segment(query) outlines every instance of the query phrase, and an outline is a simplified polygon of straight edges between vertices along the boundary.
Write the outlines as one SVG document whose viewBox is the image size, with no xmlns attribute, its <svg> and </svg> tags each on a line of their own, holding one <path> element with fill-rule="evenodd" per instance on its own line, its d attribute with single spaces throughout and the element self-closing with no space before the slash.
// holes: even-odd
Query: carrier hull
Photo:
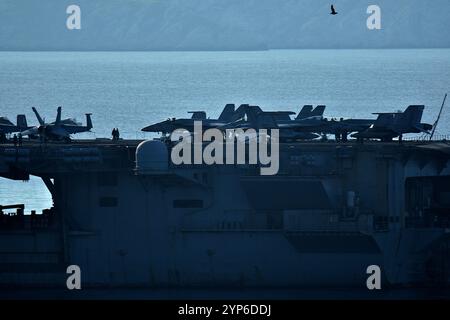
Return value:
<svg viewBox="0 0 450 320">
<path fill-rule="evenodd" d="M 4 145 L 0 149 L 1 175 L 12 179 L 24 179 L 30 174 L 42 177 L 52 194 L 54 207 L 43 215 L 3 217 L 0 232 L 0 285 L 66 287 L 68 265 L 78 265 L 81 269 L 83 286 L 154 287 L 366 287 L 368 266 L 378 265 L 385 285 L 433 285 L 445 283 L 449 280 L 448 248 L 449 208 L 445 198 L 450 175 L 448 165 L 450 146 L 445 143 L 336 143 L 332 142 L 283 144 L 280 149 L 280 172 L 275 176 L 261 176 L 257 167 L 251 165 L 221 166 L 176 166 L 169 163 L 166 170 L 137 170 L 135 153 L 138 141 L 125 141 L 106 143 L 81 141 L 70 145 L 24 145 L 20 152 Z"/>
</svg>

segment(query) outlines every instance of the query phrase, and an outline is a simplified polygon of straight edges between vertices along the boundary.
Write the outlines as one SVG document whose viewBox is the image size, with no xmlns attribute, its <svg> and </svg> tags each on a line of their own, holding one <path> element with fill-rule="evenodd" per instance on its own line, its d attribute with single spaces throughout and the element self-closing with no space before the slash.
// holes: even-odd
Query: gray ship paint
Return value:
<svg viewBox="0 0 450 320">
<path fill-rule="evenodd" d="M 430 285 L 448 282 L 448 265 L 440 263 L 447 255 L 448 221 L 439 209 L 450 207 L 447 201 L 450 183 L 449 144 L 443 141 L 405 142 L 308 142 L 280 143 L 280 170 L 276 176 L 262 176 L 252 166 L 179 166 L 168 163 L 165 169 L 159 162 L 170 162 L 170 151 L 159 154 L 159 147 L 168 147 L 162 141 L 157 144 L 133 140 L 101 141 L 77 141 L 73 144 L 48 144 L 45 149 L 38 143 L 30 143 L 16 149 L 9 144 L 0 144 L 0 174 L 11 179 L 25 180 L 30 173 L 43 178 L 52 192 L 54 207 L 41 214 L 29 215 L 3 215 L 0 224 L 0 284 L 16 286 L 25 284 L 45 287 L 58 286 L 67 289 L 78 284 L 83 291 L 95 286 L 142 287 L 152 288 L 165 287 L 252 288 L 358 287 L 370 292 L 386 290 L 389 285 Z M 73 277 L 76 273 L 66 269 L 68 264 L 80 266 L 79 278 Z M 379 266 L 380 272 L 371 270 L 367 273 L 368 266 Z M 4 208 L 5 214 L 12 209 Z"/>
<path fill-rule="evenodd" d="M 251 128 L 246 130 L 240 129 L 229 129 L 225 130 L 225 134 L 217 128 L 209 129 L 203 132 L 202 127 L 202 121 L 195 121 L 194 125 L 193 140 L 190 133 L 184 129 L 178 129 L 171 133 L 171 142 L 179 142 L 171 149 L 171 162 L 176 165 L 186 164 L 207 165 L 218 164 L 247 164 L 246 159 L 246 146 L 248 146 L 248 164 L 261 164 L 260 175 L 277 175 L 279 168 L 279 129 L 271 129 L 269 134 L 267 129 L 256 130 Z M 203 142 L 209 143 L 203 148 Z M 191 151 L 193 148 L 193 158 Z M 270 143 L 270 153 L 269 150 L 269 141 Z M 225 154 L 225 163 L 224 162 L 224 152 Z"/>
</svg>

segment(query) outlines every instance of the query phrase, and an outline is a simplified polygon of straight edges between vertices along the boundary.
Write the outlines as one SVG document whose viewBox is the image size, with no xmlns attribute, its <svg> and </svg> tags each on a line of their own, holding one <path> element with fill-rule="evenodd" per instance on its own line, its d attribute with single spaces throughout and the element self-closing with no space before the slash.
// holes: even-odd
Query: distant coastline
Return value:
<svg viewBox="0 0 450 320">
<path fill-rule="evenodd" d="M 70 52 L 144 52 L 263 52 L 267 51 L 306 50 L 445 50 L 450 49 L 450 47 L 378 47 L 362 48 L 356 47 L 340 48 L 312 47 L 310 48 L 286 48 L 244 49 L 181 49 L 179 50 L 163 49 L 109 49 L 60 49 L 4 49 L 0 48 L 0 52 Z"/>
<path fill-rule="evenodd" d="M 366 25 L 369 17 L 367 10 L 372 1 L 365 0 L 337 3 L 338 16 L 329 15 L 329 3 L 315 0 L 244 0 L 185 0 L 143 1 L 111 0 L 107 1 L 77 0 L 76 4 L 80 9 L 78 28 L 71 29 L 68 25 L 71 15 L 67 13 L 69 2 L 54 0 L 5 0 L 0 3 L 0 51 L 213 51 L 262 51 L 274 49 L 387 49 L 450 48 L 450 39 L 447 32 L 450 28 L 449 10 L 450 2 L 446 0 L 425 1 L 421 0 L 379 0 L 375 3 L 381 9 L 380 29 L 372 30 Z"/>
</svg>

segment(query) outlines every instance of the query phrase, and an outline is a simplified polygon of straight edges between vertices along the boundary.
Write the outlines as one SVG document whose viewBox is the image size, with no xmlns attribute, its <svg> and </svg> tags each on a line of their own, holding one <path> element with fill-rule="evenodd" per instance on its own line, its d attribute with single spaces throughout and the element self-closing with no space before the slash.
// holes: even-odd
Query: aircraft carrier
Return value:
<svg viewBox="0 0 450 320">
<path fill-rule="evenodd" d="M 172 144 L 159 140 L 73 140 L 69 143 L 45 143 L 25 141 L 20 147 L 7 142 L 0 145 L 0 176 L 13 180 L 27 180 L 31 174 L 42 179 L 53 197 L 53 207 L 25 216 L 23 205 L 2 204 L 0 219 L 0 284 L 8 287 L 31 286 L 65 288 L 69 264 L 81 267 L 82 287 L 259 287 L 349 286 L 366 287 L 368 265 L 380 265 L 383 285 L 429 286 L 449 283 L 450 275 L 450 143 L 446 141 L 360 142 L 353 141 L 297 141 L 280 143 L 280 165 L 278 175 L 260 176 L 258 165 L 172 165 L 169 156 Z"/>
</svg>

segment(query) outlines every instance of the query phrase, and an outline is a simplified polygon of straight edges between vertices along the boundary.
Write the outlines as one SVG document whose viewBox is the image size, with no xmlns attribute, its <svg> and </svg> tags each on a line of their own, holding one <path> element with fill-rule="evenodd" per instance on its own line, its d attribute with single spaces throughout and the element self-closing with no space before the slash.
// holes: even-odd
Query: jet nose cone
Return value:
<svg viewBox="0 0 450 320">
<path fill-rule="evenodd" d="M 173 126 L 167 121 L 164 121 L 162 122 L 150 125 L 141 129 L 141 131 L 150 132 L 170 132 L 174 130 L 171 130 Z"/>
<path fill-rule="evenodd" d="M 150 132 L 156 132 L 155 129 L 155 125 L 151 125 L 147 126 L 141 129 L 141 131 Z"/>
</svg>

